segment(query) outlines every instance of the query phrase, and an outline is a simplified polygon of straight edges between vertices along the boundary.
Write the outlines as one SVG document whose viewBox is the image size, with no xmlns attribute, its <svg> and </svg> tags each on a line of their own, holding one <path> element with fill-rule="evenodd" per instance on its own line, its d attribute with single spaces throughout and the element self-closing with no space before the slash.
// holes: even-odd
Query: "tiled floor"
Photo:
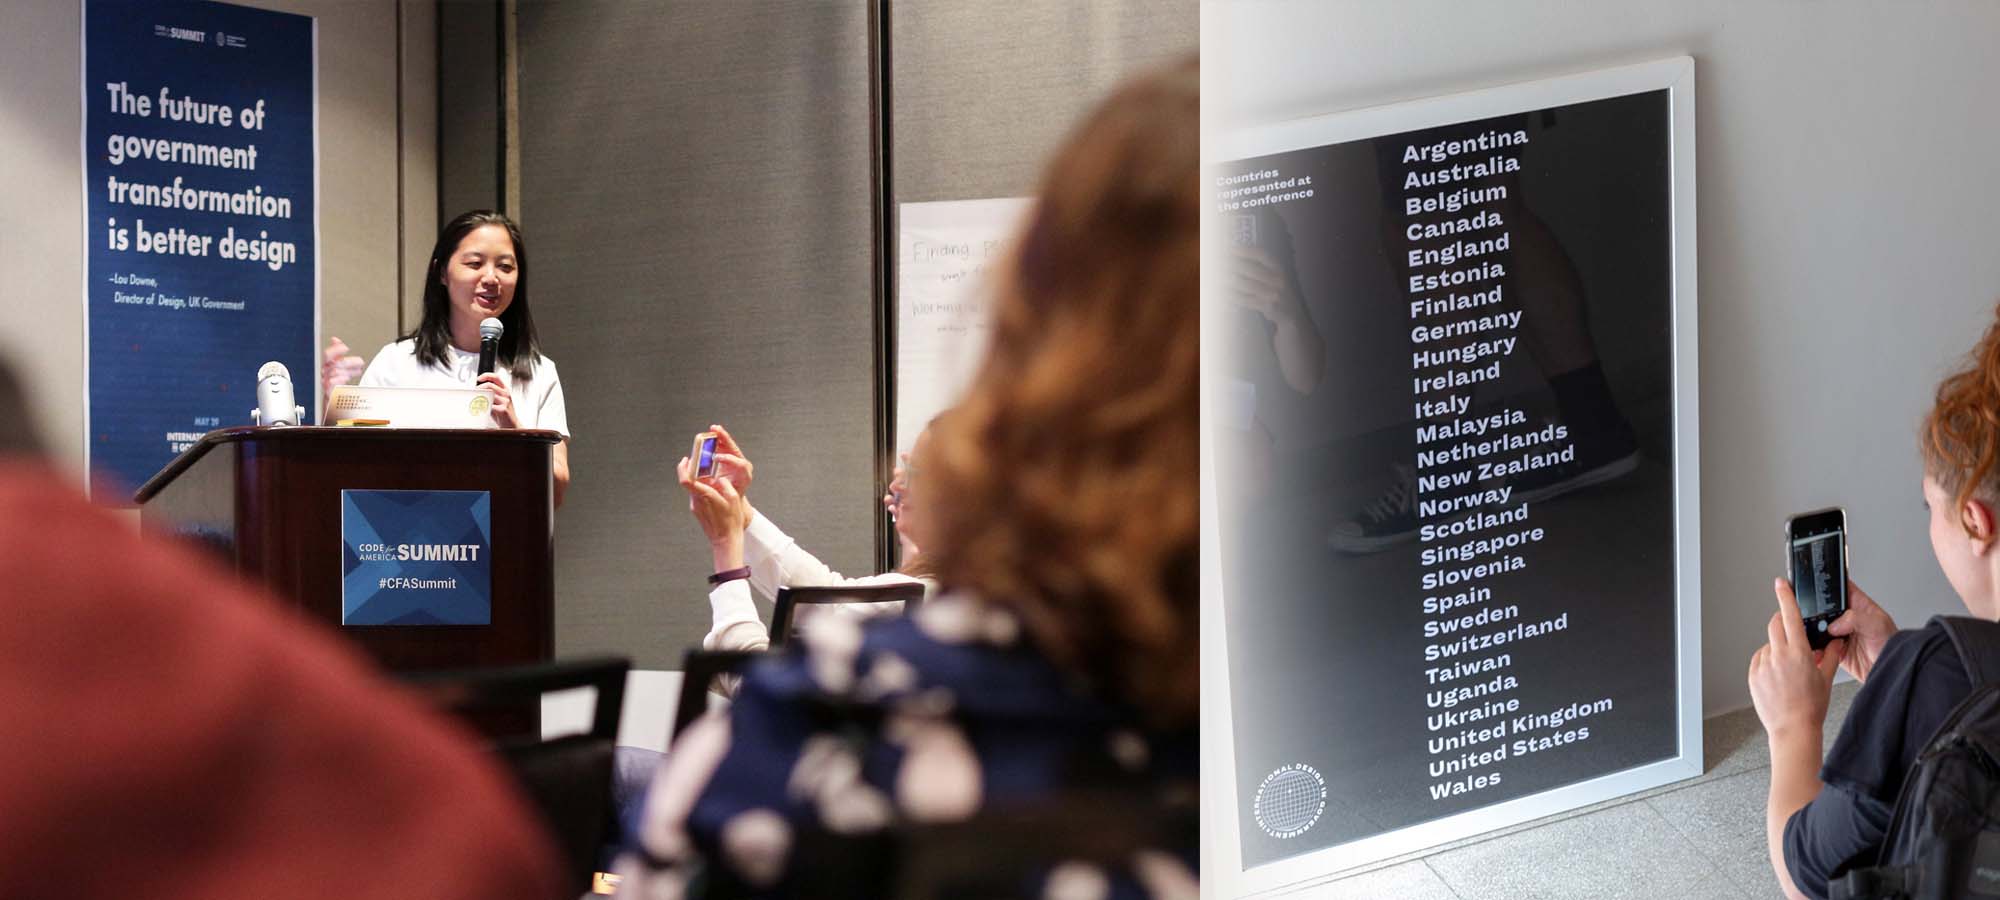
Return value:
<svg viewBox="0 0 2000 900">
<path fill-rule="evenodd" d="M 1705 773 L 1697 778 L 1453 844 L 1300 891 L 1295 896 L 1378 900 L 1664 900 L 1669 897 L 1708 900 L 1758 900 L 1781 897 L 1766 858 L 1763 818 L 1769 775 L 1768 747 L 1754 712 L 1745 708 L 1704 722 Z M 1825 739 L 1830 746 L 1858 684 L 1835 685 Z"/>
</svg>

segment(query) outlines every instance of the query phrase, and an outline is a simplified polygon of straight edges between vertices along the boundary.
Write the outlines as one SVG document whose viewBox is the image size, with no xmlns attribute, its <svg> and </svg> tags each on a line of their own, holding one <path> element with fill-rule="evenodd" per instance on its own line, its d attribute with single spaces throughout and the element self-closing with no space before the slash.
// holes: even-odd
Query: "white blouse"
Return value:
<svg viewBox="0 0 2000 900">
<path fill-rule="evenodd" d="M 449 366 L 426 365 L 417 359 L 415 342 L 413 338 L 386 345 L 371 361 L 358 382 L 362 386 L 454 388 L 472 388 L 476 379 L 479 354 L 448 345 Z M 564 399 L 555 365 L 550 359 L 537 354 L 530 379 L 517 385 L 508 369 L 501 367 L 495 370 L 512 397 L 515 418 L 521 428 L 554 430 L 569 438 Z"/>
</svg>

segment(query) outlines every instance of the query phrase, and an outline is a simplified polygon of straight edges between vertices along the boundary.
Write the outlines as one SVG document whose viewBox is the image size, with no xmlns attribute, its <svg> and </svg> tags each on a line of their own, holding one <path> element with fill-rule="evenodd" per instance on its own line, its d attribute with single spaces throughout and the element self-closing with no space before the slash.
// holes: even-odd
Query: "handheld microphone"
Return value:
<svg viewBox="0 0 2000 900">
<path fill-rule="evenodd" d="M 280 362 L 274 360 L 262 365 L 257 374 L 257 385 L 255 390 L 258 406 L 251 412 L 252 424 L 273 426 L 298 425 L 303 421 L 304 408 L 296 404 L 294 392 L 288 369 Z"/>
<path fill-rule="evenodd" d="M 499 342 L 504 330 L 503 323 L 497 318 L 489 317 L 482 320 L 479 325 L 480 343 L 481 347 L 478 374 L 483 375 L 494 371 Z"/>
</svg>

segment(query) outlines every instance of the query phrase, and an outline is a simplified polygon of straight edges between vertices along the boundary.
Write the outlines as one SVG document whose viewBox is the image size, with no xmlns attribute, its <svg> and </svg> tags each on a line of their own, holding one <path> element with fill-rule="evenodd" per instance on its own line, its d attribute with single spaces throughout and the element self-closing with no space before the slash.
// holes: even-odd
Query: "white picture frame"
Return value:
<svg viewBox="0 0 2000 900">
<path fill-rule="evenodd" d="M 1263 864 L 1244 865 L 1242 836 L 1248 817 L 1238 790 L 1227 620 L 1219 549 L 1211 414 L 1217 402 L 1206 388 L 1202 396 L 1202 778 L 1203 896 L 1242 898 L 1279 895 L 1322 884 L 1365 866 L 1699 775 L 1702 770 L 1699 455 L 1697 374 L 1694 63 L 1686 56 L 1439 97 L 1346 111 L 1210 136 L 1208 146 L 1211 165 L 1511 114 L 1663 90 L 1668 91 L 1671 196 L 1672 424 L 1675 631 L 1677 752 L 1669 758 Z"/>
</svg>

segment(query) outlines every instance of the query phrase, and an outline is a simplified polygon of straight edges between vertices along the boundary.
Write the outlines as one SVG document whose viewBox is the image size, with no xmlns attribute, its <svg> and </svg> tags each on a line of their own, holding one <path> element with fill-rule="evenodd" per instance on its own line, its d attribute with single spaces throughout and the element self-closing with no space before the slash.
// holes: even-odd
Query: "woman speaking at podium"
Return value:
<svg viewBox="0 0 2000 900">
<path fill-rule="evenodd" d="M 499 212 L 476 210 L 459 215 L 443 228 L 434 247 L 425 276 L 421 322 L 413 332 L 381 349 L 359 377 L 361 386 L 462 388 L 474 384 L 492 395 L 491 417 L 498 428 L 551 429 L 564 435 L 553 451 L 554 503 L 560 506 L 569 478 L 566 409 L 555 363 L 541 355 L 529 304 L 527 252 L 518 225 Z M 349 381 L 362 362 L 335 336 L 326 349 L 322 372 L 323 395 Z M 496 317 L 503 326 L 493 372 L 479 373 L 481 321 Z"/>
</svg>

